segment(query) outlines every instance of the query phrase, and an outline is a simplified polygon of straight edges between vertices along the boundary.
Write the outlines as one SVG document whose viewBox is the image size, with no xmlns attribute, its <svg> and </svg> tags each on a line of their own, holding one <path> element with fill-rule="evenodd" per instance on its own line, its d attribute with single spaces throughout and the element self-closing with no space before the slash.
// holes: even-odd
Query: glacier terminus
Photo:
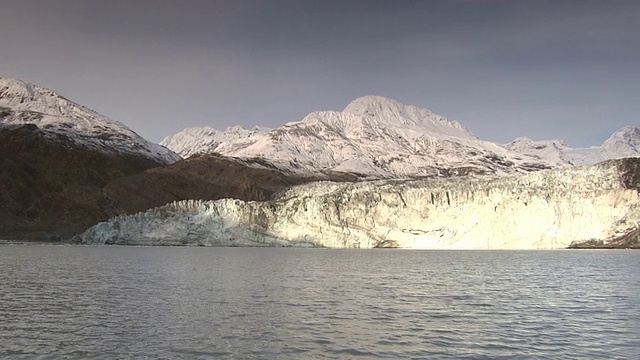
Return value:
<svg viewBox="0 0 640 360">
<path fill-rule="evenodd" d="M 95 226 L 75 238 L 75 242 L 89 244 L 168 245 L 235 246 L 291 246 L 349 248 L 372 248 L 377 247 L 451 249 L 558 249 L 598 240 L 602 245 L 613 245 L 622 239 L 638 239 L 640 226 L 640 157 L 603 162 L 597 165 L 555 170 L 545 170 L 518 176 L 469 177 L 366 181 L 353 183 L 316 182 L 291 188 L 271 201 L 251 202 L 229 199 L 214 201 L 185 201 L 173 203 L 129 216 L 120 216 Z"/>
</svg>

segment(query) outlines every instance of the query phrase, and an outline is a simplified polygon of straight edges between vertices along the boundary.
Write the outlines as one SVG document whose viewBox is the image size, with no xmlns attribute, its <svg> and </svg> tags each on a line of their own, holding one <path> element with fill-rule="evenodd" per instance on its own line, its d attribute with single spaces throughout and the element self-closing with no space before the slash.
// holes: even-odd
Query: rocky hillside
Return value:
<svg viewBox="0 0 640 360">
<path fill-rule="evenodd" d="M 65 238 L 113 215 L 107 210 L 107 202 L 102 193 L 102 188 L 112 181 L 122 177 L 138 173 L 150 168 L 171 164 L 181 159 L 177 154 L 161 146 L 147 141 L 122 124 L 67 99 L 51 90 L 15 79 L 0 78 L 0 239 L 16 239 L 45 240 Z"/>
<path fill-rule="evenodd" d="M 241 160 L 214 154 L 203 154 L 193 156 L 167 167 L 157 167 L 134 175 L 123 177 L 111 182 L 104 187 L 103 194 L 107 200 L 111 214 L 134 213 L 180 200 L 192 199 L 205 200 L 214 200 L 224 198 L 232 198 L 247 201 L 261 201 L 270 200 L 280 192 L 292 186 L 319 180 L 316 178 L 291 176 L 274 169 L 256 167 Z M 354 177 L 335 175 L 330 179 L 336 181 L 355 181 Z"/>
<path fill-rule="evenodd" d="M 142 155 L 109 153 L 88 148 L 70 139 L 63 134 L 47 133 L 31 123 L 26 125 L 0 126 L 0 239 L 19 239 L 44 240 L 64 238 L 83 230 L 97 222 L 106 220 L 109 214 L 104 211 L 105 202 L 100 189 L 113 180 L 161 165 L 153 159 Z"/>
</svg>

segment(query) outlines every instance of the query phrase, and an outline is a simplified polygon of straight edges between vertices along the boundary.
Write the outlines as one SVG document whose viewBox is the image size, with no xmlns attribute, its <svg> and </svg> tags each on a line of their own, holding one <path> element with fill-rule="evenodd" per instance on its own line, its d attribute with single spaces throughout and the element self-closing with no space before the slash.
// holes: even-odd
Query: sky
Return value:
<svg viewBox="0 0 640 360">
<path fill-rule="evenodd" d="M 640 1 L 486 0 L 321 0 L 0 0 L 0 76 L 17 78 L 49 88 L 74 101 L 121 122 L 155 143 L 186 127 L 207 125 L 221 130 L 232 125 L 277 127 L 300 119 L 315 110 L 341 110 L 352 100 L 363 95 L 380 95 L 423 108 L 460 122 L 482 139 L 506 143 L 522 135 L 536 140 L 564 139 L 573 147 L 599 145 L 618 129 L 627 125 L 640 126 Z"/>
</svg>

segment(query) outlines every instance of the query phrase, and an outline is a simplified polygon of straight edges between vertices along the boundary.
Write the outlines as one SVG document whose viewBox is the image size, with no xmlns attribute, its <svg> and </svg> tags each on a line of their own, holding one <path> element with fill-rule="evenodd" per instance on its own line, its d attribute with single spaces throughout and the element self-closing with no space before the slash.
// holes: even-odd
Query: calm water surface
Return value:
<svg viewBox="0 0 640 360">
<path fill-rule="evenodd" d="M 0 245 L 0 358 L 75 359 L 97 358 L 234 359 L 387 358 L 412 359 L 640 359 L 640 251 L 436 251 L 222 248 L 180 248 Z"/>
</svg>

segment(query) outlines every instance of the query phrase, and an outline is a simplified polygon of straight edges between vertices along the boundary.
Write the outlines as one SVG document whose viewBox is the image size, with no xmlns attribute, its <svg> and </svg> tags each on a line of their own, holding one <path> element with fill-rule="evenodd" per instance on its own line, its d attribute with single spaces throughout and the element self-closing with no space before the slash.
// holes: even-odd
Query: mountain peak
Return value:
<svg viewBox="0 0 640 360">
<path fill-rule="evenodd" d="M 461 124 L 454 120 L 450 120 L 442 116 L 435 114 L 429 110 L 411 105 L 407 105 L 403 104 L 398 101 L 380 96 L 371 95 L 358 98 L 349 103 L 342 113 L 342 114 L 376 119 L 376 121 L 390 127 L 404 127 L 417 129 L 428 132 L 467 138 L 476 138 L 473 134 Z"/>
<path fill-rule="evenodd" d="M 31 101 L 35 99 L 36 95 L 36 91 L 33 85 L 17 79 L 8 78 L 0 77 L 0 101 L 7 102 L 14 102 L 16 101 L 22 103 L 26 101 Z"/>
<path fill-rule="evenodd" d="M 350 102 L 345 108 L 343 112 L 348 113 L 358 114 L 360 115 L 368 113 L 375 114 L 383 114 L 391 111 L 396 113 L 400 112 L 407 107 L 395 100 L 375 95 L 369 95 L 367 96 L 360 97 Z"/>
<path fill-rule="evenodd" d="M 633 126 L 626 126 L 616 131 L 612 136 L 619 136 L 630 139 L 640 139 L 640 128 Z"/>
<path fill-rule="evenodd" d="M 149 142 L 124 125 L 108 118 L 90 109 L 71 101 L 51 90 L 16 79 L 0 77 L 0 106 L 3 110 L 0 116 L 0 126 L 13 125 L 33 124 L 54 138 L 65 138 L 73 142 L 92 148 L 107 152 L 115 151 L 138 154 L 152 158 L 160 163 L 169 164 L 178 160 L 179 156 L 165 148 Z"/>
<path fill-rule="evenodd" d="M 17 79 L 0 77 L 0 106 L 4 106 L 19 110 L 37 112 L 48 115 L 78 120 L 80 117 L 87 116 L 91 118 L 100 117 L 98 113 L 83 106 L 71 101 L 49 89 Z"/>
<path fill-rule="evenodd" d="M 616 131 L 603 143 L 602 148 L 606 149 L 613 152 L 631 152 L 640 153 L 640 128 L 632 126 L 626 126 Z"/>
</svg>

